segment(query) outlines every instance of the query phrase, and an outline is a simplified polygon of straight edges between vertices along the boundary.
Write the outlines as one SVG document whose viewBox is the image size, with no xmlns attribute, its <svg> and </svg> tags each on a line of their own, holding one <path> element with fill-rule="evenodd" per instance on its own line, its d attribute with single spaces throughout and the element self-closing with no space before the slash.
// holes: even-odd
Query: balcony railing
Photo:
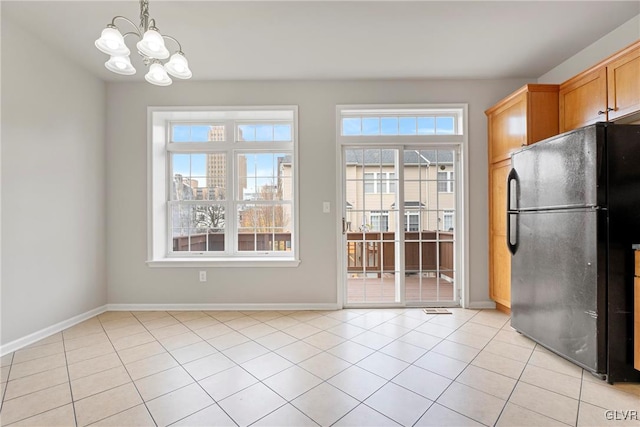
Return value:
<svg viewBox="0 0 640 427">
<path fill-rule="evenodd" d="M 405 232 L 405 272 L 440 271 L 452 278 L 454 269 L 454 251 L 453 232 L 421 231 L 423 232 Z M 395 250 L 396 244 L 394 232 L 347 232 L 348 271 L 353 273 L 360 272 L 392 272 L 396 270 L 395 261 Z M 243 251 L 286 251 L 291 250 L 291 233 L 238 233 L 238 250 Z M 173 251 L 191 251 L 195 252 L 216 251 L 225 251 L 225 236 L 222 232 L 212 234 L 198 234 L 190 236 L 182 236 L 173 238 Z"/>
<path fill-rule="evenodd" d="M 421 231 L 423 232 L 405 232 L 405 272 L 432 271 L 440 271 L 453 279 L 454 261 L 454 251 L 453 232 Z M 379 272 L 384 271 L 391 272 L 396 270 L 395 261 L 395 250 L 396 244 L 394 232 L 349 232 L 347 235 L 348 271 L 353 273 L 360 272 Z"/>
</svg>

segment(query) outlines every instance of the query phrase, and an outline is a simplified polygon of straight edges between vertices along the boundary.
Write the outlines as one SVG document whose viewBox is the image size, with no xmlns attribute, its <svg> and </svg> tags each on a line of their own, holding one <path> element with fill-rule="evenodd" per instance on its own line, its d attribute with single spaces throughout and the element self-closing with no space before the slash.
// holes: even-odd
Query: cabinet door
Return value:
<svg viewBox="0 0 640 427">
<path fill-rule="evenodd" d="M 506 244 L 507 235 L 506 230 L 507 186 L 507 177 L 511 168 L 510 159 L 490 166 L 489 192 L 490 198 L 490 243 L 489 261 L 490 289 L 490 297 L 498 303 L 508 308 L 510 307 L 511 284 L 511 255 Z"/>
<path fill-rule="evenodd" d="M 640 111 L 640 47 L 607 65 L 608 99 L 609 114 L 608 115 L 609 120 L 613 120 L 624 116 L 633 113 Z"/>
<path fill-rule="evenodd" d="M 511 100 L 501 108 L 489 115 L 489 157 L 489 162 L 492 163 L 503 160 L 508 159 L 511 152 L 526 144 L 526 114 L 527 102 L 526 93 L 523 94 Z"/>
<path fill-rule="evenodd" d="M 606 97 L 607 89 L 606 82 L 607 76 L 605 67 L 601 67 L 593 71 L 569 80 L 560 86 L 559 100 L 560 108 L 560 133 L 564 132 L 594 123 L 598 121 L 607 121 L 606 110 L 607 101 Z"/>
</svg>

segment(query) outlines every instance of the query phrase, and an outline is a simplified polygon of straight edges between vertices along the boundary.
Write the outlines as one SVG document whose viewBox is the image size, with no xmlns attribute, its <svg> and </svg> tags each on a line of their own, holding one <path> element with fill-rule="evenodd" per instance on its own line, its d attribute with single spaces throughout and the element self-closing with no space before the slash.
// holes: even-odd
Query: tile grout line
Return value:
<svg viewBox="0 0 640 427">
<path fill-rule="evenodd" d="M 467 363 L 464 369 L 453 379 L 451 379 L 451 383 L 432 401 L 432 403 L 425 411 L 416 421 L 413 425 L 417 424 L 425 415 L 433 405 L 437 404 L 446 408 L 460 415 L 483 424 L 482 422 L 476 420 L 471 417 L 454 410 L 438 403 L 437 402 L 440 397 L 446 392 L 453 383 L 455 383 L 457 378 L 465 371 L 488 344 L 491 341 L 488 341 L 473 359 Z M 441 339 L 440 343 L 435 345 L 425 353 L 425 355 L 433 350 L 434 347 L 438 345 L 442 342 L 447 340 L 446 338 L 453 334 L 454 332 L 459 330 L 463 326 L 468 323 L 483 310 L 478 310 L 475 314 L 465 321 L 462 325 L 458 326 L 455 330 L 446 337 Z M 413 364 L 413 362 L 411 365 L 421 369 L 424 369 L 437 375 L 441 375 L 437 373 Z M 499 331 L 495 333 L 493 337 L 495 337 Z M 436 351 L 435 354 L 441 354 Z M 450 356 L 443 355 L 442 356 L 448 357 Z M 456 360 L 456 359 L 451 357 L 451 359 Z M 465 344 L 455 343 L 461 345 Z M 448 379 L 450 378 L 442 376 Z M 421 359 L 424 355 L 420 357 Z M 464 363 L 466 362 L 460 361 Z"/>
<path fill-rule="evenodd" d="M 511 391 L 505 402 L 505 404 L 499 414 L 495 422 L 494 421 L 494 426 L 495 426 L 504 412 L 505 409 L 508 403 L 515 404 L 511 402 L 510 401 L 510 400 L 514 392 L 521 380 L 523 374 L 529 362 L 533 356 L 537 344 L 536 344 L 530 354 L 525 365 Z M 527 409 L 529 408 L 524 408 Z M 540 414 L 543 415 L 545 414 Z"/>
<path fill-rule="evenodd" d="M 516 385 L 516 386 L 521 382 L 524 384 L 540 389 L 546 392 L 551 393 L 573 400 L 577 400 L 578 404 L 578 412 L 580 407 L 581 399 L 580 401 L 581 391 L 578 399 L 576 399 L 558 392 L 551 390 L 545 388 L 534 384 L 531 384 L 521 379 L 522 374 L 521 374 Z M 554 420 L 563 424 L 568 425 L 564 422 L 548 414 L 544 414 L 533 409 L 524 407 L 521 405 L 512 402 L 508 402 L 511 404 L 543 416 Z M 536 343 L 533 351 L 525 366 L 525 370 L 529 363 L 529 362 L 535 351 L 539 346 L 545 348 Z M 556 374 L 563 374 L 549 369 L 540 367 L 536 365 L 531 365 L 531 366 L 547 370 L 552 372 Z M 581 369 L 580 386 L 580 390 L 582 390 L 582 379 L 584 375 L 584 369 Z"/>
<path fill-rule="evenodd" d="M 169 350 L 167 350 L 165 346 L 159 341 L 158 341 L 156 337 L 156 342 L 161 346 L 178 365 L 181 369 L 182 369 L 191 377 L 195 384 L 197 384 L 204 393 L 211 398 L 213 403 L 192 413 L 188 414 L 184 417 L 171 423 L 172 424 L 173 424 L 181 420 L 191 416 L 213 405 L 217 405 L 229 418 L 235 422 L 232 417 L 230 417 L 227 413 L 218 403 L 207 391 L 196 379 L 175 357 Z M 154 400 L 173 392 L 187 387 L 193 384 L 193 383 L 184 386 L 163 394 L 152 399 L 150 400 Z M 147 405 L 147 401 L 141 396 L 141 398 L 144 404 L 155 423 L 155 420 L 152 414 Z M 179 319 L 174 316 L 169 312 L 167 312 L 168 315 L 172 317 L 179 322 L 179 324 L 184 326 L 191 331 L 187 326 L 182 323 Z M 155 335 L 141 322 L 140 322 L 142 325 L 147 331 L 149 333 L 155 338 Z M 159 372 L 164 372 L 168 370 L 174 368 L 170 368 Z M 209 314 L 203 312 L 207 317 L 208 315 Z M 155 374 L 148 375 L 151 376 L 156 374 L 158 373 L 153 373 Z M 198 335 L 198 337 L 202 339 L 203 338 Z M 207 341 L 203 339 L 204 343 L 205 342 Z M 202 358 L 207 357 L 206 355 Z M 156 426 L 158 425 L 156 421 Z M 213 318 L 216 320 L 218 319 Z M 126 365 L 125 368 L 126 370 Z M 145 378 L 147 377 L 142 377 Z M 135 381 L 134 384 L 135 386 Z M 137 385 L 136 388 L 137 390 Z"/>
<path fill-rule="evenodd" d="M 324 350 L 304 341 L 305 339 L 323 332 L 329 332 L 325 329 L 321 329 L 320 331 L 305 337 L 300 338 L 290 335 L 297 340 L 293 342 L 280 347 L 277 349 L 300 342 L 320 350 L 320 352 L 298 362 L 294 362 L 281 355 L 274 350 L 272 350 L 266 347 L 270 352 L 264 354 L 274 353 L 288 362 L 293 364 L 292 366 L 284 369 L 269 376 L 262 380 L 259 379 L 249 372 L 243 367 L 239 364 L 236 363 L 237 366 L 245 370 L 250 375 L 254 377 L 261 384 L 277 395 L 285 401 L 284 405 L 279 406 L 273 410 L 251 423 L 253 424 L 264 418 L 272 413 L 289 404 L 297 410 L 317 424 L 320 425 L 319 423 L 291 402 L 296 399 L 314 389 L 325 383 L 332 387 L 335 387 L 328 383 L 328 379 L 332 378 L 350 367 L 354 365 L 347 361 L 351 366 L 335 374 L 331 377 L 326 380 L 317 376 L 303 367 L 299 366 L 299 364 L 316 356 L 323 353 L 327 352 L 327 350 Z M 323 381 L 313 387 L 298 395 L 291 399 L 288 399 L 270 387 L 264 381 L 290 368 L 294 366 L 304 370 L 313 376 L 318 378 Z M 254 384 L 225 397 L 223 400 L 251 387 L 256 384 Z M 320 315 L 314 318 L 308 320 L 313 320 L 322 317 L 329 317 L 324 314 L 320 313 Z M 250 337 L 246 337 L 251 341 L 259 345 L 262 345 Z M 262 356 L 258 356 L 248 360 L 242 363 L 246 363 L 257 358 Z M 284 333 L 288 335 L 285 331 L 278 328 L 276 332 L 280 332 Z M 294 320 L 298 320 L 302 324 L 308 324 L 307 321 L 301 321 L 294 318 Z M 332 318 L 333 320 L 337 320 L 341 323 L 346 323 L 341 320 Z M 285 330 L 291 327 L 298 326 L 294 325 L 284 329 Z M 242 334 L 241 330 L 237 330 L 237 332 Z M 348 394 L 338 388 L 342 392 L 348 395 Z M 339 343 L 335 346 L 340 345 Z M 313 325 L 308 325 L 312 326 L 316 327 Z M 343 336 L 339 338 L 344 338 Z M 232 420 L 234 419 L 230 417 Z"/>
<path fill-rule="evenodd" d="M 262 384 L 277 395 L 281 397 L 277 392 L 266 385 L 265 381 L 274 376 L 277 375 L 294 366 L 304 370 L 312 375 L 317 376 L 299 365 L 307 360 L 308 360 L 324 353 L 342 360 L 348 364 L 346 368 L 339 371 L 326 379 L 320 378 L 321 382 L 310 389 L 296 396 L 290 400 L 284 398 L 285 403 L 272 410 L 258 419 L 252 422 L 252 424 L 257 422 L 275 412 L 281 409 L 288 404 L 291 404 L 296 411 L 299 411 L 315 423 L 318 423 L 310 417 L 296 406 L 291 403 L 292 401 L 309 392 L 315 388 L 320 386 L 324 383 L 331 387 L 334 387 L 341 392 L 355 399 L 358 403 L 355 407 L 339 418 L 334 423 L 338 422 L 357 408 L 363 404 L 368 408 L 383 416 L 392 420 L 389 416 L 385 415 L 375 408 L 370 406 L 364 402 L 382 388 L 392 383 L 410 392 L 415 393 L 419 396 L 428 399 L 427 397 L 420 394 L 399 384 L 393 383 L 394 378 L 396 378 L 408 369 L 409 367 L 414 366 L 421 369 L 424 369 L 414 363 L 427 354 L 431 353 L 443 356 L 444 357 L 450 357 L 445 354 L 442 354 L 433 349 L 444 341 L 449 341 L 447 338 L 451 335 L 458 331 L 466 325 L 471 323 L 492 328 L 495 326 L 482 323 L 474 322 L 472 320 L 485 310 L 479 310 L 457 327 L 444 338 L 433 336 L 439 339 L 438 343 L 432 346 L 428 349 L 418 346 L 417 347 L 425 351 L 417 358 L 413 362 L 409 362 L 393 355 L 383 352 L 383 349 L 395 343 L 401 342 L 410 345 L 414 345 L 409 342 L 401 341 L 404 336 L 412 332 L 420 332 L 415 329 L 427 323 L 447 328 L 450 327 L 431 322 L 439 317 L 433 317 L 425 321 L 414 327 L 407 327 L 402 324 L 392 323 L 393 319 L 397 319 L 400 315 L 404 317 L 405 313 L 394 313 L 395 315 L 383 321 L 372 326 L 368 321 L 364 321 L 368 326 L 366 327 L 354 325 L 349 322 L 355 320 L 369 313 L 373 313 L 375 310 L 364 311 L 361 315 L 358 311 L 358 316 L 347 320 L 345 320 L 333 317 L 325 313 L 318 313 L 318 316 L 312 318 L 307 320 L 301 320 L 291 317 L 293 319 L 299 322 L 299 324 L 305 324 L 317 328 L 318 330 L 310 335 L 299 338 L 294 336 L 290 336 L 296 340 L 291 343 L 287 344 L 272 349 L 263 345 L 259 342 L 257 340 L 279 332 L 290 335 L 281 328 L 269 325 L 265 322 L 282 317 L 287 317 L 296 315 L 298 313 L 305 313 L 304 309 L 286 314 L 279 313 L 283 315 L 276 318 L 271 317 L 262 319 L 251 316 L 251 313 L 235 312 L 242 315 L 241 316 L 230 318 L 227 322 L 238 319 L 247 318 L 253 319 L 256 323 L 248 326 L 242 326 L 241 329 L 236 329 L 232 327 L 228 327 L 231 329 L 228 333 L 237 333 L 247 338 L 248 339 L 247 343 L 250 342 L 266 348 L 267 352 L 243 361 L 242 364 L 249 362 L 257 358 L 270 354 L 274 354 L 286 360 L 292 365 L 280 371 L 274 373 L 262 379 L 256 377 L 248 371 L 239 363 L 229 357 L 223 352 L 237 346 L 244 344 L 245 343 L 241 343 L 220 351 L 212 344 L 207 340 L 202 338 L 197 332 L 197 330 L 192 329 L 181 320 L 174 316 L 176 312 L 174 314 L 167 312 L 167 316 L 170 316 L 177 321 L 176 325 L 179 324 L 183 325 L 188 330 L 183 333 L 191 332 L 203 340 L 172 349 L 175 351 L 195 344 L 202 343 L 206 343 L 219 353 L 232 361 L 234 366 L 206 377 L 198 381 L 187 371 L 187 373 L 202 389 L 204 388 L 200 385 L 200 381 L 238 366 L 258 381 L 254 384 Z M 407 366 L 397 373 L 393 375 L 390 379 L 382 378 L 386 381 L 373 392 L 368 394 L 367 397 L 362 400 L 358 399 L 329 382 L 333 378 L 339 375 L 351 367 L 356 366 L 371 374 L 376 375 L 375 373 L 358 365 L 362 360 L 377 354 L 389 357 L 407 364 Z M 506 326 L 506 321 L 501 328 L 496 328 L 497 330 L 492 336 L 488 338 L 488 342 L 480 349 L 450 340 L 450 342 L 455 344 L 472 348 L 478 350 L 478 353 L 468 362 L 454 358 L 451 359 L 465 363 L 465 366 L 461 372 L 452 379 L 446 378 L 452 382 L 438 395 L 438 396 L 421 415 L 416 422 L 417 423 L 433 406 L 442 395 L 448 390 L 452 383 L 456 381 L 469 366 L 476 366 L 472 364 L 482 352 L 486 350 L 489 354 L 505 357 L 498 353 L 494 353 L 486 349 L 492 342 L 497 341 L 507 344 L 512 345 L 526 349 L 528 348 L 508 341 L 504 341 L 496 339 L 497 335 L 503 331 Z M 319 353 L 313 355 L 296 363 L 293 363 L 288 359 L 276 352 L 286 346 L 301 342 L 319 350 Z M 345 343 L 351 343 L 360 345 L 373 352 L 354 363 L 351 362 L 333 354 L 329 351 Z M 355 338 L 365 333 L 366 332 L 371 332 L 392 340 L 379 348 L 375 348 L 352 341 Z M 515 380 L 515 384 L 505 402 L 494 424 L 495 425 L 503 415 L 506 408 L 506 403 L 511 403 L 509 400 L 512 396 L 518 384 L 521 383 L 530 384 L 522 380 L 523 373 L 527 366 L 538 366 L 529 364 L 538 346 L 536 343 L 529 356 L 524 364 L 525 368 Z M 310 342 L 304 341 L 314 336 L 325 332 L 336 336 L 343 340 L 342 342 L 326 348 L 326 342 L 322 341 L 318 342 L 322 347 L 318 347 Z M 340 325 L 349 325 L 363 329 L 364 330 L 354 336 L 347 338 L 327 330 Z M 276 329 L 268 334 L 257 336 L 253 338 L 243 334 L 242 330 L 256 326 L 266 325 Z M 397 334 L 388 335 L 373 330 L 383 325 L 392 325 L 408 329 L 407 331 L 401 335 L 396 336 Z M 180 367 L 186 371 L 183 364 L 177 361 L 177 359 L 173 355 L 153 334 L 132 312 L 127 312 L 139 322 L 144 329 L 153 336 L 154 340 L 153 342 L 157 342 L 160 346 L 165 351 L 177 362 Z M 339 322 L 339 324 L 328 328 L 324 327 L 319 327 L 309 322 L 318 319 L 322 320 L 322 317 L 331 318 L 331 319 Z M 119 355 L 119 351 L 115 349 L 113 342 L 104 328 L 102 322 L 99 318 L 97 319 L 102 328 L 103 332 L 105 332 L 108 340 L 117 355 L 119 360 L 126 370 L 138 393 L 141 397 L 140 392 Z M 580 377 L 581 382 L 580 386 L 580 390 L 577 401 L 578 401 L 578 410 L 576 416 L 576 425 L 580 412 L 580 405 L 582 402 L 582 393 L 584 386 L 585 371 L 582 369 Z M 69 367 L 70 367 L 66 353 L 66 341 L 64 335 L 62 342 L 65 355 L 65 368 L 67 369 L 68 381 L 69 386 L 71 386 L 71 381 Z M 193 413 L 188 415 L 182 419 L 186 418 L 205 409 L 217 404 L 217 401 L 204 390 L 207 395 L 211 398 L 214 403 L 198 410 Z M 7 386 L 9 383 L 8 379 L 11 373 L 11 369 L 16 365 L 15 360 L 15 353 L 14 351 L 9 367 L 10 371 L 7 380 Z M 225 321 L 221 321 L 208 313 L 202 312 L 203 314 L 202 319 L 206 316 L 210 317 L 217 321 L 219 324 L 226 325 Z M 538 387 L 546 392 L 555 393 L 565 397 L 564 394 L 558 392 L 534 385 L 531 386 Z M 7 393 L 7 387 L 5 387 L 0 408 L 1 409 Z M 554 419 L 554 418 L 528 408 L 524 408 L 540 415 Z M 77 416 L 75 412 L 75 403 L 73 400 L 73 392 L 71 389 L 72 401 L 74 408 L 74 417 L 76 417 L 76 425 L 77 423 Z M 221 400 L 223 400 L 250 387 L 248 386 L 241 390 L 237 391 Z M 466 386 L 472 389 L 485 393 L 485 391 L 472 386 Z M 104 356 L 104 355 L 97 356 L 77 362 L 78 363 Z M 140 379 L 166 371 L 174 368 L 169 368 L 162 371 L 154 373 Z M 144 343 L 138 345 L 126 348 L 121 350 L 138 347 L 149 343 Z M 142 400 L 153 421 L 153 418 L 143 398 Z M 199 319 L 189 317 L 185 322 L 193 321 Z M 511 360 L 522 363 L 519 359 L 508 357 L 509 360 Z M 33 375 L 41 374 L 41 372 L 28 375 L 21 378 L 27 378 Z M 465 417 L 472 418 L 457 411 L 452 411 Z M 224 410 L 220 406 L 220 408 L 229 418 L 235 422 Z M 188 363 L 201 359 L 208 356 L 204 356 L 190 361 Z M 441 375 L 436 372 L 426 369 L 428 371 L 436 375 Z M 494 374 L 501 375 L 501 373 L 488 370 L 490 372 Z M 487 321 L 490 323 L 495 323 L 491 317 Z M 87 337 L 94 334 L 88 334 L 77 338 Z M 407 317 L 418 320 L 420 320 L 413 316 L 407 316 Z M 491 396 L 501 399 L 500 397 L 487 393 Z M 291 328 L 297 325 L 293 325 L 291 326 L 287 326 L 287 328 Z M 629 394 L 633 395 L 635 394 L 622 390 Z M 120 413 L 132 408 L 128 408 L 123 411 L 117 412 Z M 118 414 L 113 414 L 106 418 L 108 418 Z M 90 346 L 80 347 L 78 349 L 89 347 Z M 170 327 L 174 325 L 168 325 L 164 327 Z M 37 358 L 25 362 L 40 359 Z M 512 404 L 519 407 L 521 406 L 513 403 Z M 111 321 L 116 321 L 119 319 L 114 319 Z M 122 327 L 132 326 L 134 325 L 128 325 Z M 31 415 L 27 418 L 37 415 Z M 412 350 L 409 354 L 413 354 Z M 49 356 L 41 356 L 45 358 Z M 155 399 L 161 396 L 155 397 L 153 398 Z M 100 371 L 101 372 L 105 372 L 106 370 Z M 85 378 L 85 376 L 79 378 Z M 514 378 L 508 377 L 506 377 L 512 379 Z M 53 409 L 49 409 L 47 412 Z M 179 420 L 173 422 L 179 422 Z M 375 344 L 376 347 L 379 345 Z M 116 328 L 116 330 L 121 328 Z M 176 334 L 177 336 L 181 334 Z"/>
<path fill-rule="evenodd" d="M 205 379 L 234 368 L 234 367 L 238 367 L 257 380 L 257 382 L 233 393 L 220 400 L 224 400 L 253 386 L 257 384 L 261 384 L 277 395 L 285 401 L 284 404 L 279 406 L 273 410 L 251 423 L 252 424 L 267 416 L 285 406 L 298 397 L 304 393 L 301 394 L 290 400 L 281 395 L 266 384 L 263 381 L 282 372 L 287 369 L 289 369 L 294 366 L 298 366 L 298 364 L 294 363 L 290 360 L 280 355 L 274 350 L 272 350 L 260 344 L 255 340 L 263 337 L 256 337 L 255 339 L 241 333 L 242 329 L 243 329 L 258 325 L 256 324 L 240 329 L 234 329 L 233 327 L 229 327 L 235 331 L 233 332 L 239 333 L 244 336 L 250 341 L 246 342 L 253 342 L 258 345 L 267 349 L 268 351 L 267 353 L 251 358 L 243 362 L 243 364 L 267 354 L 273 353 L 289 362 L 289 363 L 293 363 L 291 367 L 286 368 L 267 377 L 263 380 L 261 380 L 254 375 L 243 367 L 242 364 L 238 363 L 234 360 L 229 358 L 221 349 L 219 352 L 233 362 L 235 366 L 216 373 L 202 379 L 203 380 Z M 309 337 L 306 337 L 301 339 L 294 336 L 288 334 L 281 329 L 277 328 L 273 328 L 277 330 L 271 333 L 282 332 L 297 340 L 289 344 L 283 345 L 277 349 L 281 348 L 300 342 L 304 342 L 303 340 Z M 212 399 L 229 418 L 237 424 L 236 420 L 227 413 L 219 404 L 199 383 L 196 379 L 192 377 L 200 386 Z M 249 315 L 242 313 L 242 314 L 255 320 L 265 325 L 272 327 L 264 322 Z M 317 422 L 310 417 L 292 404 L 292 406 L 310 419 L 317 424 Z M 327 382 L 324 379 L 323 382 L 314 387 L 306 391 L 305 393 L 325 382 Z M 298 320 L 294 318 L 296 320 L 302 324 L 302 323 L 306 324 L 307 322 Z M 246 343 L 242 343 L 235 346 L 229 347 L 232 348 Z M 237 317 L 228 321 L 231 321 L 237 319 L 241 317 Z M 290 315 L 283 315 L 279 317 L 287 317 Z M 311 344 L 305 342 L 305 344 L 315 347 Z M 309 359 L 316 356 L 314 355 L 304 360 Z M 326 330 L 321 330 L 315 334 L 325 331 Z M 183 418 L 183 419 L 193 415 L 191 414 Z M 317 318 L 325 315 L 321 314 Z M 221 322 L 221 323 L 226 325 L 226 322 Z M 196 413 L 201 411 L 202 409 L 195 412 Z M 183 366 L 178 362 L 181 367 Z M 322 349 L 317 348 L 322 351 L 323 353 Z M 186 372 L 191 375 L 188 371 Z M 293 325 L 293 327 L 298 325 Z M 316 335 L 313 334 L 309 336 Z M 266 336 L 271 334 L 267 334 Z M 205 342 L 209 342 L 205 340 Z M 212 345 L 214 348 L 216 347 Z"/>
<path fill-rule="evenodd" d="M 466 418 L 473 420 L 481 424 L 486 425 L 480 421 L 475 419 L 470 416 L 463 414 L 453 409 L 439 403 L 438 403 L 438 399 L 447 391 L 456 380 L 472 363 L 491 341 L 499 332 L 502 329 L 498 327 L 496 332 L 486 344 L 480 350 L 476 356 L 467 363 L 465 367 L 455 378 L 451 379 L 451 383 L 439 394 L 437 398 L 433 400 L 433 404 L 438 404 Z M 484 310 L 479 310 L 461 325 L 455 329 L 452 333 L 448 334 L 447 337 L 452 334 L 465 324 L 469 322 L 480 313 Z M 431 405 L 414 424 L 415 425 L 428 411 L 433 405 Z M 493 397 L 497 397 L 489 394 L 483 391 L 477 389 L 473 387 L 467 386 L 473 389 L 481 392 Z M 435 374 L 441 375 L 437 373 L 426 369 L 426 370 Z M 442 338 L 441 342 L 447 339 L 446 337 Z M 489 326 L 478 323 L 477 324 L 484 326 Z M 500 414 L 494 423 L 499 419 Z M 431 352 L 432 350 L 431 348 L 427 353 Z M 506 406 L 507 400 L 503 406 Z M 420 366 L 415 365 L 416 367 L 420 368 Z M 457 344 L 464 345 L 464 344 L 457 343 Z M 460 361 L 464 364 L 465 362 Z M 435 352 L 437 354 L 441 354 L 439 353 Z M 448 357 L 450 356 L 442 355 Z M 458 359 L 450 358 L 456 360 Z M 425 369 L 424 367 L 420 369 Z M 466 384 L 458 383 L 464 385 Z M 508 320 L 504 322 L 506 323 Z M 444 378 L 450 379 L 446 377 Z"/>
<path fill-rule="evenodd" d="M 75 403 L 73 395 L 73 390 L 71 384 L 71 379 L 69 371 L 69 366 L 66 351 L 64 333 L 61 332 L 63 349 L 65 360 L 65 366 L 67 374 L 68 383 L 69 391 L 70 391 L 71 403 L 73 409 L 74 421 L 76 426 L 78 426 L 77 416 L 76 412 Z"/>
<path fill-rule="evenodd" d="M 580 412 L 582 400 L 582 391 L 584 383 L 585 369 L 582 369 L 582 373 L 580 381 L 580 388 L 578 396 L 578 406 L 576 416 L 575 426 L 578 426 L 579 421 L 580 417 Z"/>
<path fill-rule="evenodd" d="M 44 411 L 32 414 L 24 418 L 18 420 L 14 420 L 11 424 L 17 423 L 59 408 L 69 404 L 67 403 L 46 410 Z M 52 388 L 60 386 L 64 384 L 64 383 L 57 384 L 19 396 L 8 400 L 10 401 L 28 396 L 32 394 L 51 389 Z M 64 366 L 67 370 L 67 383 L 69 386 L 71 398 L 71 403 L 74 410 L 74 420 L 77 427 L 77 422 L 75 419 L 75 407 L 73 407 L 73 398 L 70 381 L 68 373 L 68 369 L 66 363 L 66 353 L 65 355 L 65 364 Z M 25 378 L 52 370 L 62 368 L 63 366 L 58 367 L 54 368 L 33 374 L 18 378 L 17 380 Z M 4 398 L 8 389 L 9 382 L 7 380 L 4 393 L 2 397 L 2 405 L 0 405 L 0 411 L 2 410 L 4 403 Z M 13 355 L 12 357 L 12 362 L 10 366 L 10 375 L 13 365 Z M 14 354 L 15 357 L 15 351 Z"/>
<path fill-rule="evenodd" d="M 121 358 L 112 341 L 98 316 L 96 317 L 109 341 L 117 357 L 128 376 L 129 376 L 131 383 L 134 387 L 140 398 L 156 427 L 159 426 L 153 417 L 153 416 L 146 405 L 146 403 L 142 397 L 132 377 Z M 122 413 L 128 410 L 133 408 L 138 405 L 133 406 L 125 409 L 116 413 L 110 415 L 99 420 L 94 421 L 92 424 Z M 130 312 L 127 312 L 133 317 L 138 321 L 137 317 Z M 121 386 L 122 385 L 111 388 L 110 390 Z M 103 391 L 99 393 L 103 393 Z"/>
<path fill-rule="evenodd" d="M 4 401 L 7 391 L 9 384 L 9 380 L 11 373 L 11 372 L 13 365 L 13 360 L 15 356 L 15 352 L 13 352 L 11 356 L 11 361 L 9 364 L 9 370 L 7 374 L 7 380 L 5 384 L 5 388 L 1 397 L 0 402 L 0 413 L 2 410 L 4 405 Z"/>
<path fill-rule="evenodd" d="M 404 363 L 408 363 L 401 359 L 396 358 L 393 356 L 382 352 L 379 350 L 399 340 L 403 336 L 414 330 L 415 329 L 411 329 L 407 332 L 399 337 L 395 338 L 390 342 L 386 344 L 379 349 L 372 348 L 362 344 L 352 341 L 352 339 L 367 332 L 372 332 L 378 334 L 387 338 L 393 338 L 386 335 L 381 334 L 372 330 L 386 323 L 391 320 L 401 316 L 398 314 L 391 318 L 373 326 L 369 328 L 363 328 L 365 331 L 345 340 L 343 343 L 336 345 L 325 350 L 319 349 L 350 364 L 350 366 L 336 373 L 319 384 L 292 399 L 288 402 L 298 410 L 304 414 L 302 410 L 293 404 L 292 401 L 325 383 L 329 386 L 334 388 L 359 402 L 357 405 L 337 420 L 332 423 L 333 424 L 337 423 L 341 419 L 361 405 L 364 405 L 394 422 L 397 422 L 389 417 L 381 413 L 375 409 L 366 404 L 365 401 L 369 398 L 374 394 L 387 385 L 392 382 L 392 379 L 396 377 L 409 368 L 413 364 L 410 364 L 395 375 L 391 379 L 387 379 L 378 375 L 371 371 L 356 364 L 377 353 L 383 354 L 383 355 L 394 358 Z M 386 381 L 385 383 L 384 383 L 374 391 L 368 395 L 362 400 L 333 385 L 328 381 L 339 375 L 354 366 L 361 369 Z M 329 350 L 338 346 L 346 342 L 350 342 L 367 348 L 374 352 L 364 357 L 355 363 L 351 363 L 351 362 L 329 353 Z M 317 376 L 303 367 L 297 365 L 309 359 L 315 357 L 315 355 L 297 363 L 296 366 L 306 371 L 315 376 Z M 317 423 L 317 421 L 313 420 L 310 416 L 306 415 L 315 422 Z M 326 329 L 322 332 L 328 332 Z M 418 394 L 410 390 L 409 390 L 410 392 Z M 350 323 L 348 321 L 343 323 Z M 426 354 L 429 350 L 424 353 Z"/>
</svg>

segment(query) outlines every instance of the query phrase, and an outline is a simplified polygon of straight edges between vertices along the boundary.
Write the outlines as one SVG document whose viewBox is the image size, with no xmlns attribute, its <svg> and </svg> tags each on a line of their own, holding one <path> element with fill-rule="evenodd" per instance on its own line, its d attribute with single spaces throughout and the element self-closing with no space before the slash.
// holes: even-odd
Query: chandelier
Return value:
<svg viewBox="0 0 640 427">
<path fill-rule="evenodd" d="M 115 16 L 102 32 L 100 38 L 95 41 L 95 46 L 101 51 L 111 56 L 105 64 L 105 68 L 117 74 L 126 75 L 132 75 L 136 73 L 136 69 L 132 65 L 129 57 L 130 51 L 125 42 L 125 36 L 134 35 L 139 38 L 136 47 L 145 65 L 150 69 L 144 77 L 149 83 L 160 86 L 167 86 L 173 83 L 169 75 L 181 79 L 189 79 L 192 75 L 180 43 L 173 37 L 160 34 L 154 19 L 149 19 L 149 0 L 140 0 L 140 22 L 139 26 L 124 16 Z M 133 31 L 122 34 L 116 24 L 116 20 L 122 20 L 132 25 Z M 178 50 L 170 56 L 170 52 L 165 45 L 164 39 L 177 43 Z M 166 58 L 170 59 L 163 63 Z"/>
</svg>

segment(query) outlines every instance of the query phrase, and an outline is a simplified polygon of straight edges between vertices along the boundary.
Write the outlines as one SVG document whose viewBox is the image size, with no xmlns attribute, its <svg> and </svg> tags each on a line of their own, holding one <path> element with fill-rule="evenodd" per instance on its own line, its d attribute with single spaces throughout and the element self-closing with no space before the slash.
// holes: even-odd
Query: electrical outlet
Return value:
<svg viewBox="0 0 640 427">
<path fill-rule="evenodd" d="M 207 276 L 206 271 L 200 271 L 199 274 L 199 278 L 200 282 L 206 282 L 207 280 Z"/>
</svg>

